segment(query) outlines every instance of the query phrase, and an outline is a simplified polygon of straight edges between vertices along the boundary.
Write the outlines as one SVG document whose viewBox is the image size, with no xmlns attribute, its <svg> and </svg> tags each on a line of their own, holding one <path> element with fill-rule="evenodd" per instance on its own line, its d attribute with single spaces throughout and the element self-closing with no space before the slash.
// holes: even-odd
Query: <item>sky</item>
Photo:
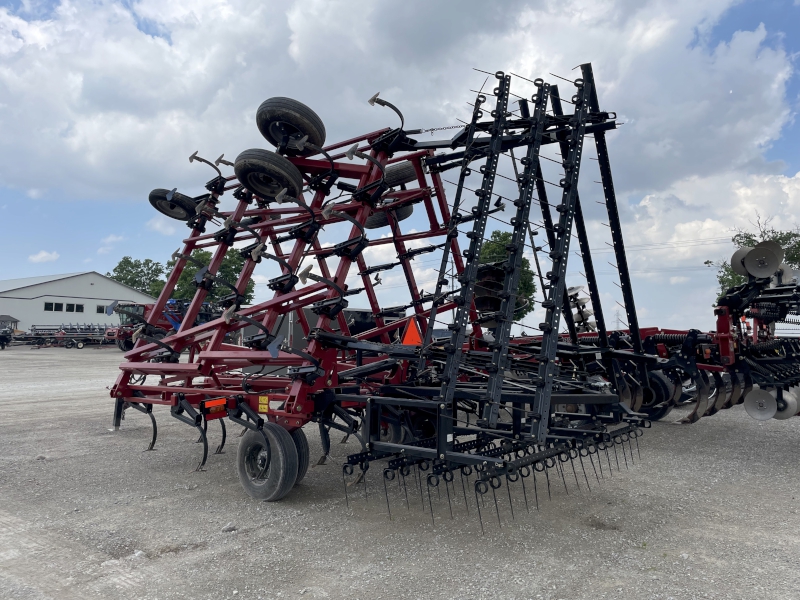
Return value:
<svg viewBox="0 0 800 600">
<path fill-rule="evenodd" d="M 378 0 L 228 1 L 49 1 L 0 1 L 0 279 L 90 270 L 109 272 L 124 255 L 166 261 L 189 230 L 157 213 L 146 200 L 150 189 L 162 187 L 197 196 L 214 172 L 187 159 L 195 151 L 212 160 L 221 154 L 231 160 L 245 148 L 270 148 L 255 126 L 255 110 L 265 98 L 288 95 L 316 110 L 326 125 L 328 143 L 398 123 L 392 112 L 366 104 L 376 91 L 402 109 L 408 128 L 446 127 L 468 118 L 473 93 L 486 77 L 474 69 L 509 72 L 566 84 L 549 73 L 568 77 L 577 64 L 592 62 L 602 109 L 616 112 L 621 126 L 607 138 L 641 325 L 669 328 L 712 328 L 716 278 L 703 261 L 727 259 L 733 250 L 730 240 L 734 227 L 748 228 L 759 215 L 780 228 L 795 228 L 800 199 L 800 150 L 797 114 L 800 103 L 800 0 L 553 1 Z M 580 185 L 607 321 L 613 328 L 621 299 L 614 269 L 596 164 L 585 160 Z M 389 273 L 378 296 L 386 304 L 401 302 L 402 279 Z M 432 258 L 419 257 L 416 264 L 421 285 L 435 280 Z M 257 299 L 268 299 L 269 266 L 257 269 Z M 392 260 L 385 247 L 366 251 L 368 265 Z M 573 253 L 568 282 L 581 284 L 579 260 Z M 530 96 L 532 86 L 516 79 L 511 91 Z M 323 242 L 340 241 L 336 228 L 323 234 Z M 416 214 L 403 225 L 413 228 L 421 217 Z M 511 195 L 513 191 L 499 182 L 497 192 Z M 595 155 L 590 139 L 586 157 Z M 525 322 L 539 323 L 534 313 Z"/>
</svg>

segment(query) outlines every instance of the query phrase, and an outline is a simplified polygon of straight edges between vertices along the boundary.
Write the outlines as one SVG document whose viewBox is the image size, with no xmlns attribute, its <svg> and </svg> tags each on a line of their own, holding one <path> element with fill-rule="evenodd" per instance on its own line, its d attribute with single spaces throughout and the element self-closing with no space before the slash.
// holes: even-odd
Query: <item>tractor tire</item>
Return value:
<svg viewBox="0 0 800 600">
<path fill-rule="evenodd" d="M 383 420 L 380 425 L 380 441 L 382 442 L 398 444 L 402 443 L 404 436 L 403 430 L 400 424 Z"/>
<path fill-rule="evenodd" d="M 650 421 L 656 421 L 665 418 L 671 411 L 673 406 L 669 401 L 672 397 L 675 391 L 673 382 L 665 375 L 659 371 L 653 371 L 649 373 L 649 388 L 644 388 L 644 402 L 639 411 L 647 414 Z M 666 403 L 666 405 L 658 407 L 656 406 Z"/>
<path fill-rule="evenodd" d="M 128 352 L 134 348 L 134 342 L 129 338 L 122 340 L 117 340 L 117 345 L 120 350 L 124 352 Z"/>
<path fill-rule="evenodd" d="M 276 147 L 281 145 L 284 133 L 289 135 L 290 139 L 299 139 L 308 135 L 308 142 L 322 148 L 326 137 L 326 132 L 323 122 L 315 112 L 305 105 L 290 98 L 276 97 L 265 100 L 259 107 L 256 114 L 256 122 L 259 130 L 266 140 Z M 299 150 L 287 147 L 286 154 L 292 156 L 302 156 L 314 154 L 314 150 L 310 148 Z"/>
<path fill-rule="evenodd" d="M 389 225 L 389 218 L 386 212 L 392 208 L 387 208 L 387 209 L 376 212 L 371 215 L 364 221 L 364 229 L 375 229 L 387 226 Z M 393 211 L 398 222 L 402 221 L 410 217 L 413 212 L 413 204 L 406 204 Z"/>
<path fill-rule="evenodd" d="M 302 429 L 298 428 L 291 432 L 291 436 L 294 442 L 298 457 L 298 465 L 297 476 L 295 481 L 295 485 L 299 484 L 305 476 L 307 472 L 310 460 L 310 451 L 306 435 Z"/>
<path fill-rule="evenodd" d="M 384 181 L 388 187 L 396 187 L 403 184 L 412 182 L 417 180 L 417 174 L 412 161 L 403 161 L 386 167 L 385 172 Z"/>
<path fill-rule="evenodd" d="M 169 190 L 159 188 L 151 191 L 149 195 L 149 202 L 156 210 L 168 217 L 174 219 L 181 221 L 187 221 L 196 214 L 196 203 L 192 198 L 174 191 L 171 201 L 168 198 Z"/>
<path fill-rule="evenodd" d="M 236 158 L 234 168 L 237 178 L 248 189 L 266 200 L 274 198 L 285 187 L 288 195 L 296 197 L 300 194 L 303 186 L 303 180 L 300 171 L 286 158 L 271 151 L 260 149 L 252 149 L 244 151 Z"/>
<path fill-rule="evenodd" d="M 64 345 L 65 348 L 68 349 L 72 349 L 74 346 L 75 348 L 75 342 L 72 340 L 67 340 Z"/>
<path fill-rule="evenodd" d="M 292 437 L 287 431 L 275 423 L 268 422 L 263 425 L 263 433 L 249 429 L 239 443 L 237 458 L 237 467 L 240 482 L 248 495 L 255 499 L 270 502 L 280 500 L 290 491 L 296 481 L 298 469 L 298 454 Z"/>
</svg>

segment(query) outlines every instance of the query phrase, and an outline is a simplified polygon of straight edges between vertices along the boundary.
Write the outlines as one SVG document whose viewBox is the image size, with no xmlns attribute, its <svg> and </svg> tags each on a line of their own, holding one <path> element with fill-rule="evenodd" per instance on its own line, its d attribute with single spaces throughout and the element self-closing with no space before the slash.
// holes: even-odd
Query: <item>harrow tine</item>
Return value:
<svg viewBox="0 0 800 600">
<path fill-rule="evenodd" d="M 578 455 L 578 457 L 581 465 L 588 491 L 590 492 L 591 490 L 589 483 L 588 478 L 583 461 L 582 462 L 582 457 L 579 450 Z"/>
<path fill-rule="evenodd" d="M 510 487 L 510 481 L 508 475 L 506 475 L 506 485 L 508 496 L 510 507 L 512 517 L 512 521 L 515 521 L 515 517 L 514 512 L 512 499 Z"/>
<path fill-rule="evenodd" d="M 417 467 L 417 465 L 415 465 L 415 476 L 417 479 L 419 486 L 421 504 L 424 512 L 425 507 L 423 494 L 421 481 L 422 475 L 419 471 Z"/>
<path fill-rule="evenodd" d="M 577 474 L 576 470 L 574 466 L 574 459 L 570 456 L 570 461 L 573 472 L 576 482 L 576 488 L 577 486 L 579 492 L 581 491 L 579 485 Z"/>
<path fill-rule="evenodd" d="M 222 437 L 221 441 L 219 445 L 213 454 L 223 454 L 223 449 L 225 445 L 227 436 L 226 427 L 223 419 L 218 419 L 221 426 L 222 433 Z"/>
<path fill-rule="evenodd" d="M 556 466 L 557 470 L 561 476 L 565 489 L 566 494 L 569 495 L 565 477 L 563 467 L 560 463 L 561 463 L 560 456 L 562 455 L 558 455 L 554 460 L 556 461 Z"/>
<path fill-rule="evenodd" d="M 478 489 L 478 480 L 475 483 L 475 492 L 477 511 L 481 528 L 482 534 L 485 535 L 485 532 L 482 520 L 482 516 L 480 508 L 480 501 L 478 497 L 479 494 Z"/>
<path fill-rule="evenodd" d="M 616 445 L 618 444 L 622 445 L 624 463 L 626 467 L 626 471 L 628 468 L 627 458 L 624 449 L 624 443 L 621 439 L 621 438 L 615 438 L 614 446 L 615 450 L 615 455 L 616 453 Z M 621 441 L 617 442 L 618 439 Z"/>
<path fill-rule="evenodd" d="M 462 487 L 463 492 L 465 501 L 465 506 L 467 513 L 469 515 L 469 511 L 467 498 L 465 485 L 464 480 L 464 474 L 463 469 L 460 469 L 460 472 Z"/>
<path fill-rule="evenodd" d="M 522 487 L 524 500 L 526 508 L 526 513 L 530 514 L 529 506 L 527 496 L 525 482 L 525 478 L 531 474 L 529 470 L 522 472 L 521 470 L 520 477 Z M 528 467 L 523 467 L 524 469 L 528 469 Z M 526 471 L 528 475 L 523 474 Z"/>
<path fill-rule="evenodd" d="M 544 471 L 546 478 L 548 495 L 548 499 L 552 502 L 550 483 L 547 465 L 545 463 L 545 467 Z"/>
<path fill-rule="evenodd" d="M 598 475 L 597 469 L 593 461 L 593 456 L 591 452 L 589 454 L 590 461 L 596 477 L 598 484 L 600 483 L 600 479 Z M 598 454 L 598 460 L 600 467 L 600 474 L 603 478 L 604 480 L 604 475 L 602 469 L 602 464 L 600 456 Z"/>
<path fill-rule="evenodd" d="M 453 514 L 451 501 L 448 482 L 445 479 L 446 492 L 451 520 L 453 519 Z"/>
<path fill-rule="evenodd" d="M 496 489 L 492 482 L 494 481 L 490 478 L 490 486 L 492 490 L 495 507 L 498 521 L 498 524 L 502 529 L 502 525 L 499 512 L 499 506 L 497 500 L 495 491 Z M 499 487 L 500 483 L 498 478 L 498 483 L 497 487 Z"/>
<path fill-rule="evenodd" d="M 410 512 L 410 506 L 408 496 L 406 477 L 406 476 L 403 472 L 403 467 L 401 467 L 400 472 L 402 479 L 402 484 L 404 492 L 407 508 Z"/>
<path fill-rule="evenodd" d="M 392 470 L 387 468 L 383 472 L 383 483 L 387 507 L 387 511 L 390 521 L 392 520 L 390 504 L 388 493 L 387 483 L 386 483 L 389 478 L 389 473 L 394 473 Z"/>
<path fill-rule="evenodd" d="M 639 435 L 637 434 L 634 439 L 635 439 L 637 448 L 637 455 L 640 460 L 641 460 L 641 457 L 639 444 L 638 439 Z M 637 432 L 640 430 L 636 430 Z"/>
<path fill-rule="evenodd" d="M 430 489 L 431 485 L 430 474 L 426 479 L 428 497 L 429 501 L 430 512 L 431 512 L 432 523 L 435 527 L 435 522 L 432 502 L 431 497 Z"/>
<path fill-rule="evenodd" d="M 632 447 L 631 443 L 630 434 L 626 434 L 628 438 L 629 453 L 630 453 L 631 459 L 631 463 L 632 467 L 635 464 L 633 455 L 632 451 Z"/>
<path fill-rule="evenodd" d="M 535 502 L 537 513 L 539 510 L 538 491 L 538 487 L 536 477 L 536 470 L 534 469 L 533 468 L 532 473 L 534 481 L 534 486 Z"/>
<path fill-rule="evenodd" d="M 348 485 L 346 481 L 346 471 L 349 469 L 347 468 L 351 465 L 344 464 L 346 465 L 343 465 L 342 473 L 343 483 L 346 501 L 346 507 L 349 508 L 349 503 L 348 490 L 347 492 Z"/>
</svg>

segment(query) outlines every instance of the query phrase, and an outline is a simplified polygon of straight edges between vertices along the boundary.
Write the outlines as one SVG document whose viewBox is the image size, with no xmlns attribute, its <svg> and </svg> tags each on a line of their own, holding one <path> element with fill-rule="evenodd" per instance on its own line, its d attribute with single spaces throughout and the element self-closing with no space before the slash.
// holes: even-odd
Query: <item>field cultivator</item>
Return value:
<svg viewBox="0 0 800 600">
<path fill-rule="evenodd" d="M 172 416 L 198 430 L 204 449 L 198 470 L 208 458 L 207 422 L 219 419 L 225 439 L 225 418 L 245 428 L 236 459 L 240 481 L 249 496 L 267 501 L 282 499 L 305 475 L 311 459 L 303 425 L 316 423 L 324 449 L 318 465 L 329 459 L 331 429 L 359 440 L 361 451 L 347 457 L 342 474 L 364 484 L 370 466 L 380 466 L 383 484 L 413 474 L 420 490 L 445 484 L 449 500 L 453 478 L 468 479 L 476 500 L 506 484 L 519 481 L 527 504 L 526 480 L 531 477 L 537 504 L 536 474 L 550 485 L 551 474 L 565 484 L 568 462 L 577 485 L 581 469 L 584 481 L 633 458 L 643 430 L 696 387 L 698 411 L 706 415 L 713 388 L 733 387 L 725 402 L 737 403 L 755 377 L 734 351 L 729 365 L 707 348 L 721 347 L 726 335 L 639 329 L 604 132 L 616 129 L 615 114 L 600 110 L 591 65 L 585 64 L 564 98 L 556 84 L 517 78 L 530 99 L 511 93 L 512 76 L 501 72 L 489 75 L 493 92 L 478 92 L 469 120 L 451 139 L 424 141 L 405 128 L 401 110 L 376 95 L 368 102 L 395 111 L 402 124 L 325 146 L 325 127 L 307 106 L 286 98 L 270 98 L 257 109 L 257 126 L 275 150 L 254 149 L 242 151 L 234 162 L 190 157 L 216 170 L 203 195 L 193 198 L 168 189 L 154 189 L 149 200 L 158 211 L 188 224 L 191 232 L 172 257 L 176 263 L 155 306 L 141 324 L 112 391 L 115 429 L 129 407 L 149 415 L 154 425 L 150 449 L 157 439 L 153 406 L 168 405 Z M 594 142 L 629 330 L 607 330 L 577 186 L 587 137 Z M 511 336 L 523 303 L 516 298 L 524 252 L 533 253 L 542 287 L 544 316 L 536 336 Z M 157 321 L 187 265 L 197 267 L 196 292 L 177 331 L 161 337 Z M 502 223 L 512 236 L 504 260 L 484 264 L 479 260 L 490 220 Z M 273 268 L 270 299 L 244 308 L 242 294 L 257 265 Z M 589 298 L 565 283 L 572 238 L 576 239 Z M 356 334 L 346 314 L 350 299 L 357 295 L 368 303 L 375 323 Z M 195 321 L 211 288 L 228 289 L 221 317 L 199 324 Z M 246 260 L 236 282 L 216 275 L 227 252 L 239 252 Z M 393 294 L 394 307 L 379 303 L 381 277 L 399 279 L 407 294 Z M 433 278 L 423 291 L 414 260 L 422 256 L 436 264 Z M 287 317 L 301 326 L 304 342 L 289 344 L 280 332 Z M 557 161 L 561 176 L 551 183 L 542 167 L 541 160 Z M 240 346 L 225 341 L 226 335 L 249 328 Z M 198 248 L 213 251 L 209 265 L 192 258 Z M 495 191 L 497 178 L 514 182 L 511 194 Z M 455 173 L 449 199 L 441 174 L 450 169 Z M 223 211 L 221 197 L 229 191 L 234 201 Z M 735 330 L 740 308 L 727 309 Z M 556 150 L 556 160 L 540 154 L 548 146 Z M 234 175 L 223 175 L 221 167 L 233 167 Z M 565 115 L 564 102 L 575 110 Z"/>
<path fill-rule="evenodd" d="M 33 325 L 29 332 L 12 334 L 11 341 L 21 344 L 31 345 L 35 348 L 52 347 L 58 347 L 82 349 L 88 345 L 103 345 L 108 343 L 106 339 L 106 326 L 102 324 L 75 324 L 47 325 Z"/>
</svg>

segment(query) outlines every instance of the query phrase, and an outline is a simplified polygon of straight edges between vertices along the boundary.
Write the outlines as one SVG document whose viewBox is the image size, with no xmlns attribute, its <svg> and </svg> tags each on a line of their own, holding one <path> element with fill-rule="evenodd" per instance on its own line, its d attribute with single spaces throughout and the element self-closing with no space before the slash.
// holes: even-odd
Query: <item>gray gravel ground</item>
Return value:
<svg viewBox="0 0 800 600">
<path fill-rule="evenodd" d="M 527 489 L 532 513 L 527 515 L 519 483 L 512 489 L 516 520 L 512 521 L 505 487 L 498 492 L 502 528 L 498 526 L 491 495 L 483 512 L 486 533 L 482 536 L 473 495 L 467 513 L 457 478 L 451 521 L 444 489 L 440 501 L 433 492 L 435 527 L 409 477 L 410 511 L 395 481 L 389 491 L 393 520 L 388 520 L 382 486 L 374 469 L 368 476 L 369 501 L 365 501 L 363 486 L 350 492 L 350 507 L 345 506 L 339 458 L 358 450 L 354 444 L 333 446 L 334 462 L 310 470 L 305 480 L 280 503 L 258 503 L 244 495 L 234 469 L 238 428 L 232 428 L 225 454 L 210 457 L 205 473 L 191 472 L 201 453 L 192 429 L 172 419 L 165 408 L 157 407 L 159 438 L 156 452 L 142 452 L 150 435 L 148 419 L 139 413 L 129 415 L 120 432 L 110 432 L 112 404 L 105 388 L 113 383 L 121 355 L 116 349 L 39 350 L 17 347 L 0 352 L 0 598 L 119 598 L 464 598 L 787 599 L 800 597 L 800 503 L 798 447 L 800 420 L 754 422 L 738 407 L 688 427 L 659 422 L 641 438 L 641 462 L 634 449 L 635 466 L 614 471 L 598 484 L 588 462 L 591 492 L 583 481 L 580 494 L 568 465 L 568 493 L 552 474 L 552 502 L 540 477 L 538 489 L 541 509 L 535 512 L 530 480 Z M 321 453 L 315 430 L 308 428 L 313 457 Z M 219 427 L 212 423 L 210 443 L 219 439 Z M 667 417 L 672 422 L 687 412 L 682 409 Z"/>
</svg>

